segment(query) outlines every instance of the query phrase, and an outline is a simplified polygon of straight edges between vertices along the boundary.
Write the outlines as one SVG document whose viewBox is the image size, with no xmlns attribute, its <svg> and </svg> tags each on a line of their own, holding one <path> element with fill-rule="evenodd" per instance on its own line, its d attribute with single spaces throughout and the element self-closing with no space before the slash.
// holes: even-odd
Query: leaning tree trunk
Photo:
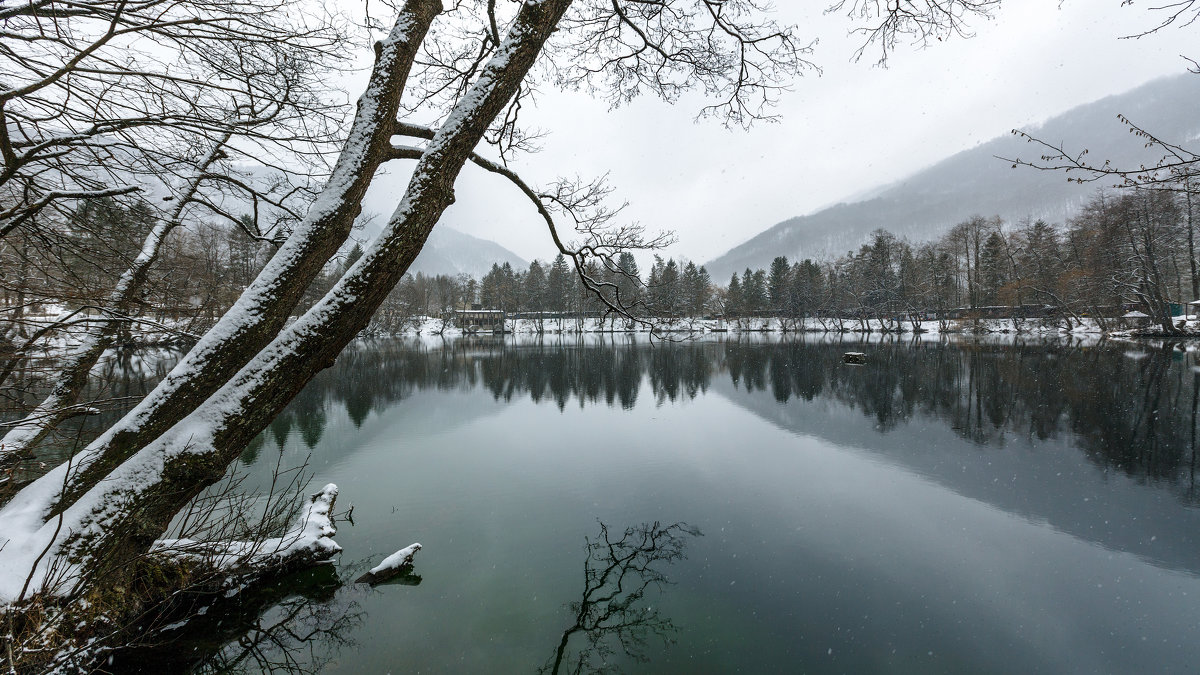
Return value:
<svg viewBox="0 0 1200 675">
<path fill-rule="evenodd" d="M 345 241 L 360 210 L 361 201 L 378 167 L 387 159 L 401 95 L 419 47 L 434 17 L 442 10 L 439 0 L 414 0 L 406 3 L 389 37 L 376 44 L 376 59 L 368 87 L 358 102 L 356 116 L 347 139 L 327 183 L 302 222 L 228 312 L 202 338 L 145 399 L 76 457 L 70 473 L 63 465 L 44 477 L 64 487 L 61 502 L 64 507 L 103 478 L 106 474 L 196 408 L 232 376 L 277 335 L 312 280 Z"/>
<path fill-rule="evenodd" d="M 147 236 L 138 255 L 119 279 L 109 295 L 104 309 L 110 316 L 97 322 L 90 322 L 81 342 L 59 371 L 51 377 L 52 387 L 46 398 L 27 415 L 13 425 L 0 441 L 0 466 L 12 463 L 27 455 L 42 439 L 66 419 L 92 411 L 88 406 L 77 405 L 80 394 L 88 382 L 90 373 L 104 351 L 110 346 L 123 321 L 110 315 L 114 313 L 125 314 L 141 292 L 148 274 L 168 234 L 181 224 L 187 206 L 191 204 L 208 170 L 220 157 L 232 134 L 226 132 L 196 167 L 194 175 L 188 180 L 170 216 L 156 224 Z M 7 370 L 0 378 L 1 384 L 8 374 Z"/>
<path fill-rule="evenodd" d="M 524 4 L 496 53 L 429 144 L 415 170 L 404 197 L 386 227 L 364 255 L 317 304 L 258 353 L 235 376 L 184 419 L 105 476 L 105 480 L 75 500 L 59 517 L 31 522 L 31 511 L 21 506 L 51 487 L 43 480 L 25 489 L 32 493 L 0 511 L 0 538 L 10 540 L 0 556 L 32 558 L 39 550 L 49 550 L 36 571 L 40 591 L 54 592 L 42 586 L 51 561 L 69 561 L 68 586 L 93 583 L 98 570 L 107 570 L 106 584 L 126 585 L 128 563 L 144 553 L 185 503 L 224 474 L 228 465 L 314 375 L 331 364 L 344 346 L 361 330 L 415 258 L 443 212 L 452 202 L 455 178 L 489 126 L 517 90 L 571 0 L 548 0 Z"/>
</svg>

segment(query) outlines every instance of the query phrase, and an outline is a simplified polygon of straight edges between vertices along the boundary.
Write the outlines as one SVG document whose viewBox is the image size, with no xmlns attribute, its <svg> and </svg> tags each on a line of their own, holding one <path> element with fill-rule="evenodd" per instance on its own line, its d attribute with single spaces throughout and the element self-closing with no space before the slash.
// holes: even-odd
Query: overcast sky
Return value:
<svg viewBox="0 0 1200 675">
<path fill-rule="evenodd" d="M 1141 3 L 1122 8 L 1117 0 L 1006 0 L 992 20 L 976 21 L 972 39 L 954 39 L 923 49 L 899 48 L 886 68 L 875 67 L 871 53 L 855 64 L 850 58 L 860 41 L 846 33 L 852 24 L 843 16 L 821 14 L 822 2 L 778 0 L 780 20 L 797 24 L 801 35 L 820 39 L 812 59 L 824 72 L 800 77 L 778 106 L 783 121 L 731 132 L 712 120 L 694 122 L 699 99 L 669 105 L 647 97 L 614 111 L 585 95 L 545 90 L 528 121 L 550 133 L 540 154 L 522 156 L 513 166 L 531 182 L 546 182 L 559 175 L 598 175 L 607 172 L 621 199 L 630 202 L 624 217 L 652 228 L 674 230 L 679 240 L 667 253 L 705 262 L 782 220 L 846 200 L 867 189 L 896 180 L 952 154 L 1021 127 L 1032 125 L 1077 106 L 1188 68 L 1180 54 L 1198 55 L 1192 44 L 1198 29 L 1172 27 L 1141 39 L 1119 39 L 1155 25 L 1155 16 Z M 457 200 L 442 222 L 462 231 L 498 242 L 527 259 L 552 257 L 554 250 L 536 213 L 504 180 L 468 167 L 458 181 Z M 394 207 L 407 172 L 398 165 L 372 188 L 365 207 L 386 217 Z M 1123 132 L 1114 119 L 1114 134 Z"/>
</svg>

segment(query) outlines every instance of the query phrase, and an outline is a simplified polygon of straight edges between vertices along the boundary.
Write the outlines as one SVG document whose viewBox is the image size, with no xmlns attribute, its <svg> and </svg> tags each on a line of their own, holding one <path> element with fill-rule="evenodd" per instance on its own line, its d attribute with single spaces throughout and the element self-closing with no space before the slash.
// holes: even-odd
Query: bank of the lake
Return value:
<svg viewBox="0 0 1200 675">
<path fill-rule="evenodd" d="M 1086 317 L 1064 317 L 1053 319 L 927 319 L 893 320 L 817 317 L 794 318 L 784 317 L 668 317 L 640 316 L 635 319 L 625 318 L 613 314 L 606 317 L 583 317 L 556 315 L 552 318 L 510 318 L 505 321 L 505 332 L 521 335 L 576 335 L 592 333 L 630 334 L 655 334 L 674 337 L 714 334 L 797 333 L 846 335 L 921 335 L 927 338 L 942 335 L 960 336 L 1001 335 L 1048 338 L 1108 338 L 1132 339 L 1168 337 L 1176 339 L 1200 338 L 1200 321 L 1192 316 L 1181 318 L 1180 334 L 1165 337 L 1152 326 L 1142 320 L 1111 320 L 1103 324 Z M 493 334 L 493 329 L 481 330 L 457 319 L 454 314 L 443 317 L 414 316 L 398 331 L 373 337 L 430 336 L 456 338 L 476 334 Z"/>
</svg>

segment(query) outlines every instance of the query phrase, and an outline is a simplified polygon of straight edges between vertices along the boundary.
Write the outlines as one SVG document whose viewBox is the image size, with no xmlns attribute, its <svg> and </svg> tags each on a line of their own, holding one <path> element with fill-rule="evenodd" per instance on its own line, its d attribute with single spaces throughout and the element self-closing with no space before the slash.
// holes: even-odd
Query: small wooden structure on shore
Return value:
<svg viewBox="0 0 1200 675">
<path fill-rule="evenodd" d="M 1153 324 L 1151 317 L 1143 312 L 1135 310 L 1124 314 L 1121 318 L 1121 323 L 1126 327 L 1131 329 L 1148 328 Z"/>
<path fill-rule="evenodd" d="M 477 304 L 468 310 L 456 310 L 456 325 L 467 333 L 489 332 L 494 333 L 505 333 L 507 317 L 504 310 L 494 309 L 481 309 Z"/>
</svg>

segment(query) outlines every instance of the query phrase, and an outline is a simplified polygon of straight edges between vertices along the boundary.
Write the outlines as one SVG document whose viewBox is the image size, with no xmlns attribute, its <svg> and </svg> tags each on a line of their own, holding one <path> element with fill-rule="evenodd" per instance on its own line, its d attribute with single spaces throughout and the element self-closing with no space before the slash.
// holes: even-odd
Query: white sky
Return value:
<svg viewBox="0 0 1200 675">
<path fill-rule="evenodd" d="M 652 228 L 674 230 L 679 240 L 667 253 L 705 262 L 781 220 L 808 213 L 904 176 L 952 154 L 1022 126 L 1034 124 L 1076 106 L 1188 68 L 1180 54 L 1199 55 L 1189 44 L 1198 28 L 1170 28 L 1134 41 L 1118 38 L 1154 26 L 1156 18 L 1141 4 L 1123 8 L 1118 0 L 1006 0 L 993 20 L 975 22 L 973 39 L 953 39 L 924 49 L 898 48 L 886 69 L 875 67 L 871 52 L 858 64 L 848 60 L 860 41 L 847 33 L 852 24 L 842 15 L 822 15 L 823 1 L 778 0 L 780 21 L 798 24 L 800 35 L 820 38 L 813 59 L 825 72 L 805 75 L 781 99 L 782 122 L 729 132 L 716 121 L 692 121 L 701 103 L 697 98 L 672 106 L 647 97 L 614 111 L 585 95 L 545 90 L 528 122 L 550 132 L 541 154 L 522 156 L 514 166 L 529 182 L 545 182 L 559 175 L 608 175 L 620 198 L 630 202 L 624 217 Z M 468 167 L 458 181 L 457 200 L 441 221 L 457 229 L 498 242 L 527 259 L 552 257 L 553 247 L 536 213 L 504 180 Z M 385 218 L 395 206 L 407 171 L 398 165 L 372 188 L 365 206 Z M 1114 120 L 1114 133 L 1124 133 Z"/>
</svg>

